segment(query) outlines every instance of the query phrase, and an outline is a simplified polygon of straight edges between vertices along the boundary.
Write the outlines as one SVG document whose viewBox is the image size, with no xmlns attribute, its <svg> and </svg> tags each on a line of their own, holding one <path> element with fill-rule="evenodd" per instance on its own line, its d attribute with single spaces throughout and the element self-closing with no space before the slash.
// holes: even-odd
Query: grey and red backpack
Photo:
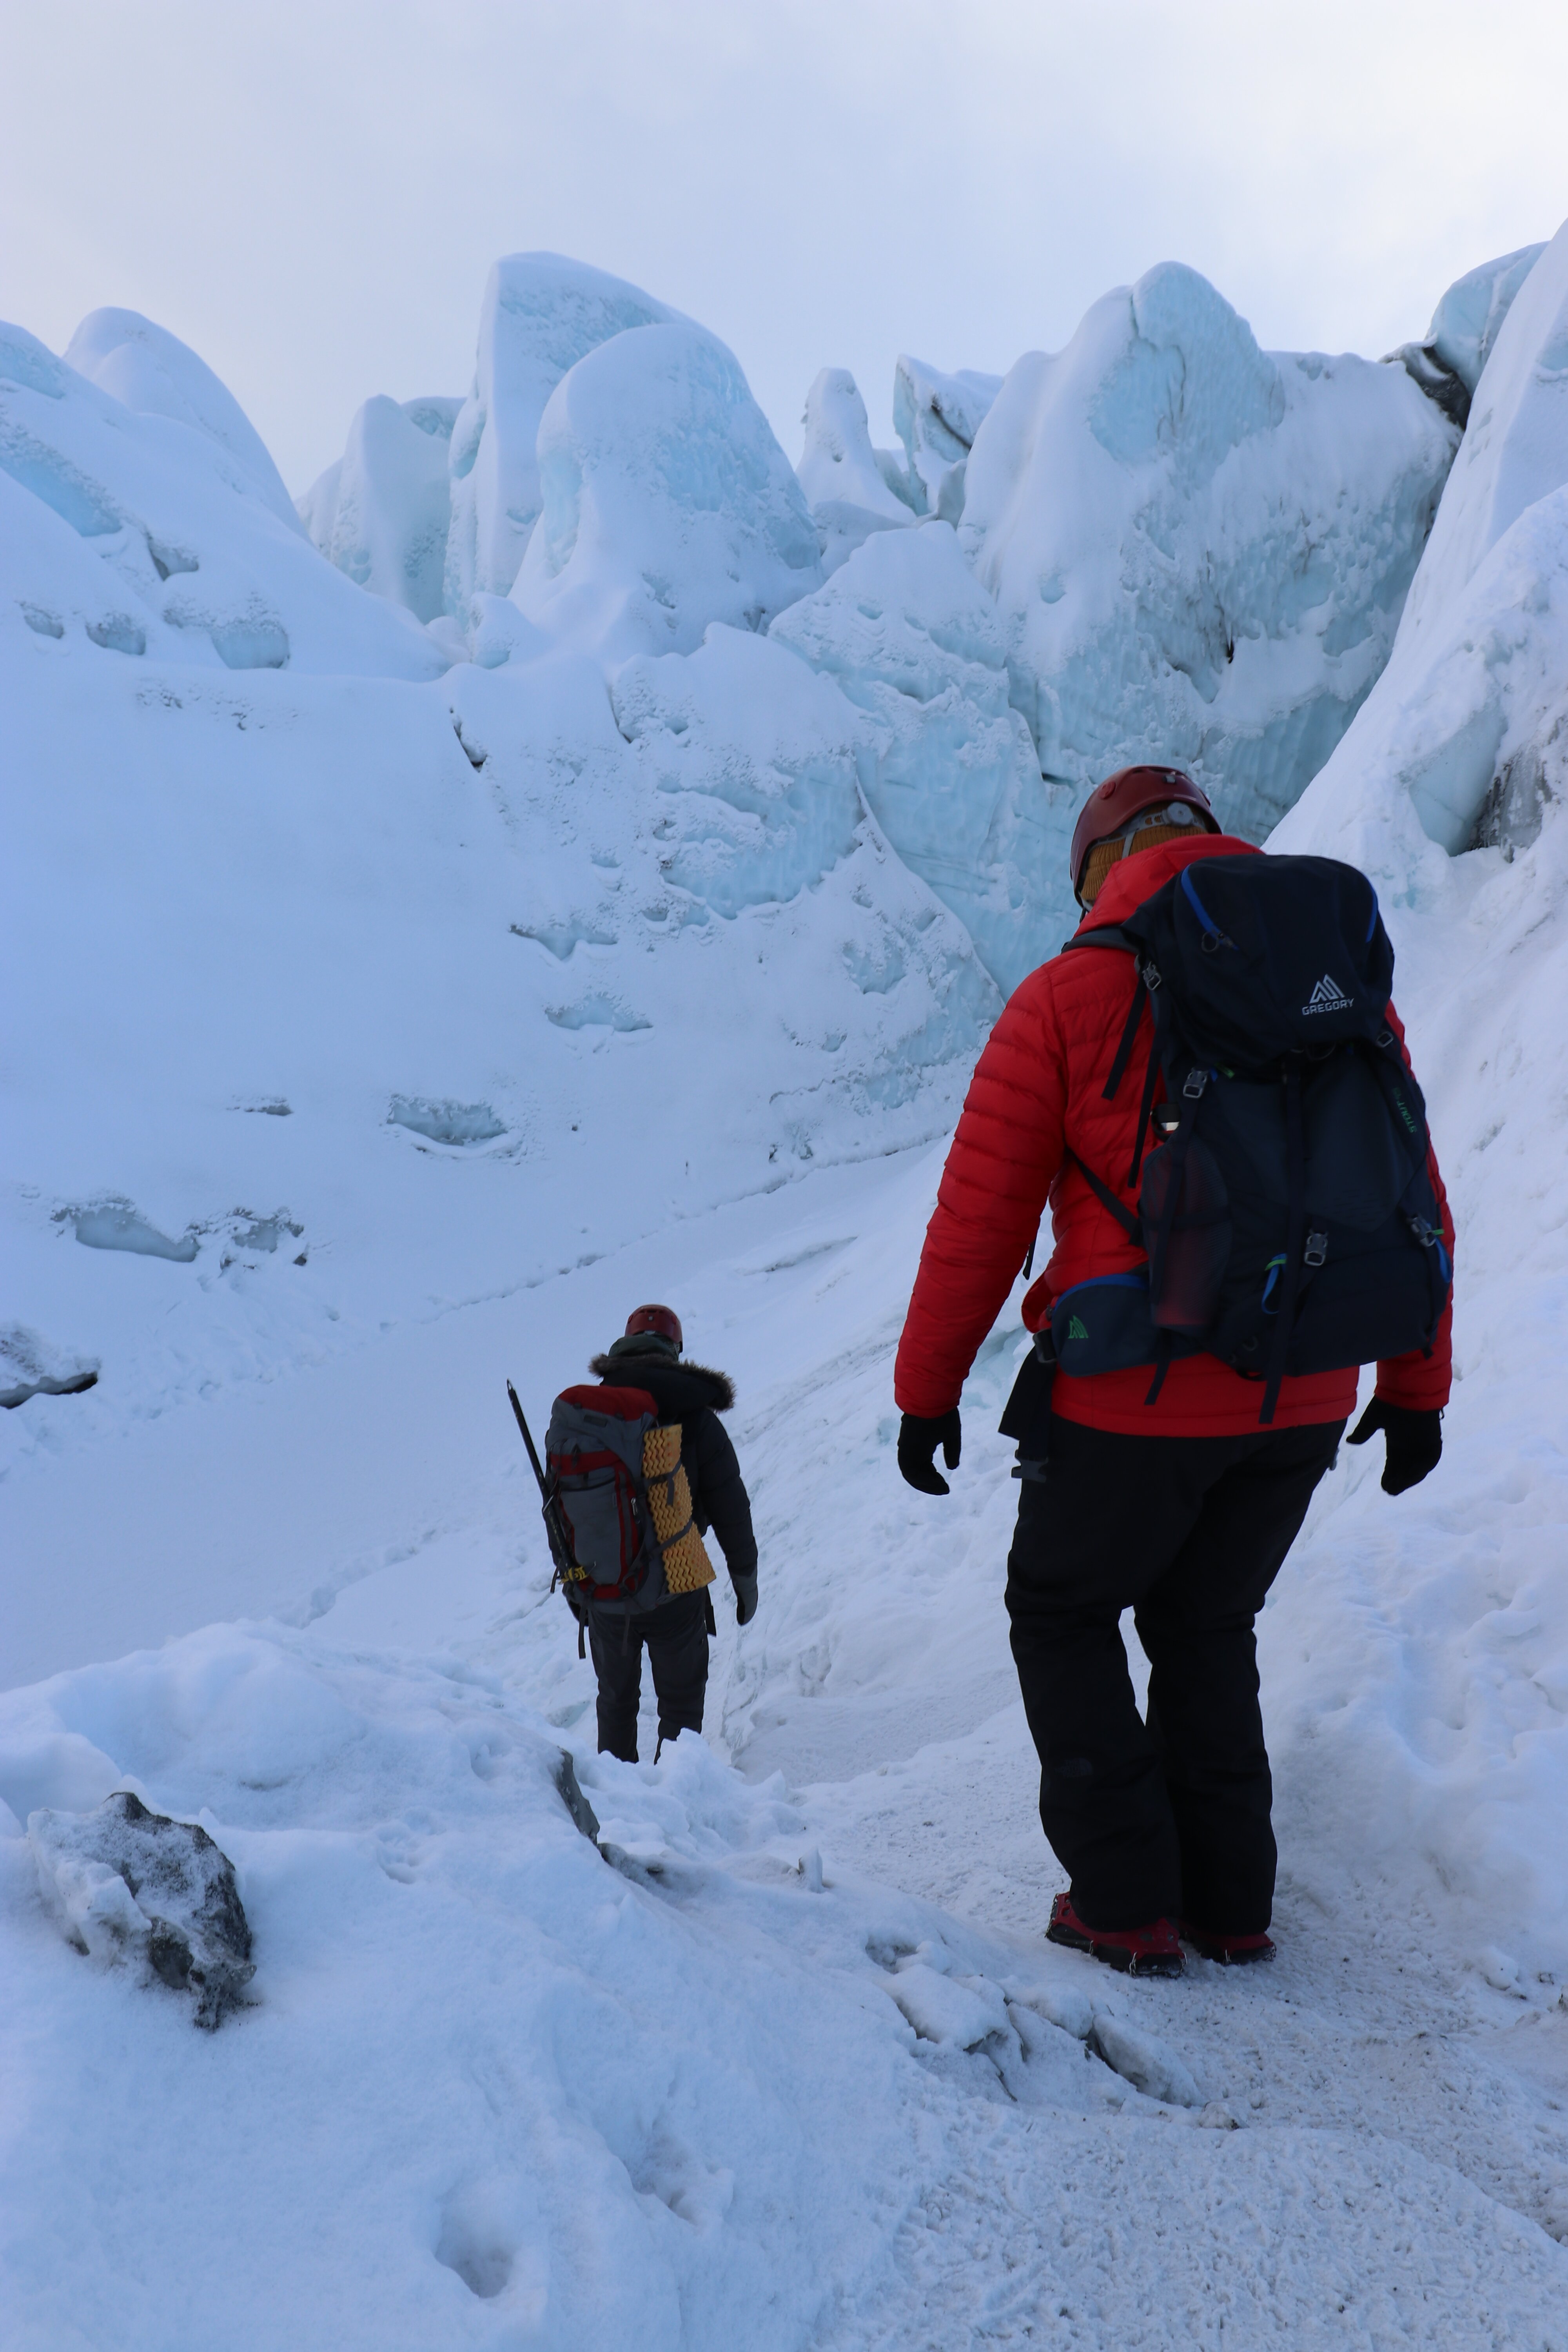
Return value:
<svg viewBox="0 0 1568 2352">
<path fill-rule="evenodd" d="M 715 1577 L 695 1521 L 689 1479 L 681 1457 L 681 1424 L 660 1422 L 655 1399 L 644 1389 L 605 1383 L 574 1385 L 554 1400 L 546 1436 L 546 1509 L 558 1507 L 573 1559 L 565 1580 L 575 1613 L 584 1601 L 599 1611 L 627 1617 L 643 1614 L 672 1597 L 700 1590 Z"/>
</svg>

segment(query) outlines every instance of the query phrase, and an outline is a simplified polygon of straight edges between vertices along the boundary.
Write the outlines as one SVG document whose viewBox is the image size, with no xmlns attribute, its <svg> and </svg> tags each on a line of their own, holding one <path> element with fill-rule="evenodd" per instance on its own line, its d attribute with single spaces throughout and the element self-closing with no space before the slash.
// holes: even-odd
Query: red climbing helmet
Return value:
<svg viewBox="0 0 1568 2352">
<path fill-rule="evenodd" d="M 660 1305 L 647 1305 L 639 1307 L 629 1317 L 626 1328 L 626 1337 L 647 1334 L 658 1336 L 672 1343 L 678 1349 L 683 1348 L 683 1333 L 679 1318 L 669 1307 Z"/>
<path fill-rule="evenodd" d="M 1115 835 L 1134 818 L 1152 808 L 1183 803 L 1198 811 L 1211 832 L 1222 830 L 1205 793 L 1184 772 L 1171 768 L 1138 764 L 1117 772 L 1101 782 L 1090 794 L 1079 814 L 1071 844 L 1070 863 L 1073 889 L 1078 896 L 1089 854 L 1097 845 Z"/>
</svg>

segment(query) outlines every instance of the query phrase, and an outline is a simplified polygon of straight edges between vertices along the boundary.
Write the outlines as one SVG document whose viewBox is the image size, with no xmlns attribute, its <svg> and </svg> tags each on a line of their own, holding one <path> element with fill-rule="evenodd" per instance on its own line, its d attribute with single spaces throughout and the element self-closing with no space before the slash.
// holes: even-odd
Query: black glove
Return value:
<svg viewBox="0 0 1568 2352">
<path fill-rule="evenodd" d="M 753 1571 L 751 1575 L 735 1576 L 732 1580 L 735 1596 L 737 1624 L 743 1627 L 752 1620 L 757 1610 L 759 1595 L 757 1573 Z"/>
<path fill-rule="evenodd" d="M 898 1444 L 898 1466 L 906 1482 L 921 1493 L 944 1496 L 952 1490 L 933 1465 L 937 1447 L 941 1444 L 946 1466 L 951 1470 L 960 1465 L 962 1439 L 960 1414 L 956 1406 L 944 1414 L 934 1418 L 921 1418 L 906 1412 L 902 1417 Z"/>
<path fill-rule="evenodd" d="M 1441 1412 L 1396 1406 L 1375 1395 L 1346 1442 L 1352 1445 L 1363 1444 L 1380 1429 L 1385 1432 L 1385 1461 L 1381 1481 L 1384 1491 L 1394 1496 L 1420 1483 L 1437 1465 L 1442 1452 Z"/>
</svg>

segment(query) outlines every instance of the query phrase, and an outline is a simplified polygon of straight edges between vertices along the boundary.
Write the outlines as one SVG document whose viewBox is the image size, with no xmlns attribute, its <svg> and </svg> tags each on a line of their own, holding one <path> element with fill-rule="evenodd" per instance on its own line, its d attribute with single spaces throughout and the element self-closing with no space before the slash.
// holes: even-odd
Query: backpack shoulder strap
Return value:
<svg viewBox="0 0 1568 2352">
<path fill-rule="evenodd" d="M 1089 947 L 1117 949 L 1137 955 L 1142 952 L 1141 943 L 1120 925 L 1104 925 L 1078 932 L 1063 942 L 1061 952 Z"/>
</svg>

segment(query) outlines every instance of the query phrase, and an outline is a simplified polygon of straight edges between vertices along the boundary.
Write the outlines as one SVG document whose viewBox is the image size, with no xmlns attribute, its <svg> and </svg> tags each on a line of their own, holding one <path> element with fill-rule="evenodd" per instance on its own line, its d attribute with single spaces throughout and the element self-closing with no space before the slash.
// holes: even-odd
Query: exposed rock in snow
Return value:
<svg viewBox="0 0 1568 2352">
<path fill-rule="evenodd" d="M 825 568 L 830 573 L 874 531 L 908 526 L 914 519 L 911 504 L 890 486 L 871 444 L 865 404 L 851 373 L 844 369 L 824 368 L 816 378 L 807 395 L 804 417 L 805 449 L 796 472 L 816 526 Z"/>
<path fill-rule="evenodd" d="M 411 615 L 361 593 L 311 548 L 290 505 L 284 518 L 266 487 L 208 425 L 134 409 L 58 360 L 21 328 L 0 326 L 0 629 L 25 625 L 37 650 L 57 646 L 56 659 L 80 658 L 83 639 L 116 657 L 149 656 L 187 667 L 237 670 L 270 668 L 422 679 L 447 666 Z M 99 363 L 147 398 L 147 352 L 167 358 L 162 342 L 119 341 Z"/>
<path fill-rule="evenodd" d="M 894 427 L 905 447 L 910 490 L 917 511 L 951 522 L 957 522 L 964 506 L 966 460 L 977 433 L 1005 379 L 972 370 L 946 374 L 905 353 L 896 362 L 893 397 Z"/>
<path fill-rule="evenodd" d="M 75 1394 L 95 1386 L 100 1367 L 98 1361 L 56 1347 L 35 1329 L 15 1323 L 0 1324 L 0 1407 L 16 1408 L 36 1395 L 59 1396 Z"/>
<path fill-rule="evenodd" d="M 823 588 L 783 614 L 769 633 L 837 682 L 865 719 L 858 737 L 863 787 L 873 813 L 899 855 L 964 922 L 986 967 L 1005 993 L 1058 942 L 1058 844 L 1027 729 L 1011 703 L 1004 643 L 993 604 L 967 565 L 950 526 L 931 520 L 908 533 L 882 532 L 868 540 Z"/>
<path fill-rule="evenodd" d="M 713 621 L 756 629 L 822 582 L 817 537 L 798 483 L 728 348 L 697 326 L 670 324 L 630 328 L 578 362 L 554 388 L 540 425 L 537 445 L 542 509 L 514 587 L 514 602 L 536 624 L 612 667 L 636 653 L 691 652 Z"/>
<path fill-rule="evenodd" d="M 344 456 L 327 468 L 298 505 L 313 544 L 356 583 L 403 605 L 427 624 L 443 612 L 443 582 L 449 527 L 448 446 L 461 401 L 433 397 L 400 404 L 380 395 L 363 404 L 352 422 Z"/>
<path fill-rule="evenodd" d="M 1103 773 L 1134 760 L 1178 761 L 1208 788 L 1227 824 L 1259 840 L 1328 756 L 1381 670 L 1457 440 L 1454 428 L 1401 371 L 1347 357 L 1264 354 L 1231 307 L 1194 271 L 1166 264 L 1094 305 L 1063 353 L 1027 355 L 1013 369 L 973 444 L 961 538 L 1000 609 L 1016 703 L 1029 721 L 1044 772 L 1066 786 L 1053 815 L 1062 857 L 1083 794 Z"/>
<path fill-rule="evenodd" d="M 152 1812 L 134 1793 L 121 1790 L 88 1815 L 39 1809 L 28 1818 L 27 1832 L 42 1892 L 72 1945 L 105 1966 L 135 1957 L 163 1984 L 195 1997 L 195 2023 L 212 2032 L 242 2000 L 255 1971 L 250 1928 L 237 1890 L 233 1864 L 202 1827 Z"/>
<path fill-rule="evenodd" d="M 77 329 L 64 356 L 67 364 L 135 414 L 165 416 L 205 434 L 237 462 L 271 511 L 293 529 L 300 520 L 269 452 L 233 394 L 199 356 L 172 333 L 134 311 L 106 307 L 91 312 Z"/>
<path fill-rule="evenodd" d="M 474 385 L 451 431 L 451 522 L 445 576 L 446 609 L 462 617 L 478 592 L 504 597 L 511 590 L 542 501 L 535 438 L 549 398 L 562 377 L 593 349 L 629 328 L 680 320 L 681 315 L 625 281 L 557 254 L 532 252 L 505 257 L 491 268 L 481 307 Z"/>
</svg>

